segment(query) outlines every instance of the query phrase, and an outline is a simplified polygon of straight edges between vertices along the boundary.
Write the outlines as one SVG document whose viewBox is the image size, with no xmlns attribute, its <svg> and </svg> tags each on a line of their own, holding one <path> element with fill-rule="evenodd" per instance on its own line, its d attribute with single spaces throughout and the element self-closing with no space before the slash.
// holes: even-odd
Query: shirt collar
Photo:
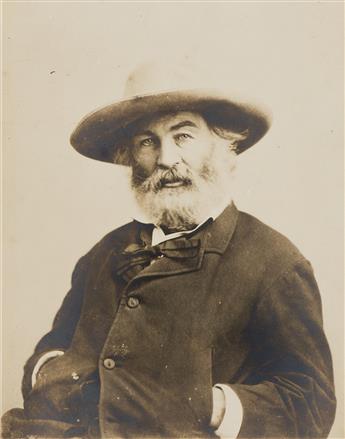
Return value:
<svg viewBox="0 0 345 439">
<path fill-rule="evenodd" d="M 169 240 L 193 233 L 206 223 L 208 220 L 212 219 L 213 221 L 220 216 L 225 209 L 225 208 L 232 202 L 228 200 L 223 203 L 217 208 L 212 211 L 208 217 L 207 217 L 194 228 L 190 230 L 183 231 L 166 234 L 164 232 L 159 226 L 154 225 L 152 233 L 152 246 L 156 245 Z M 143 216 L 136 216 L 135 220 L 143 224 L 152 224 Z"/>
</svg>

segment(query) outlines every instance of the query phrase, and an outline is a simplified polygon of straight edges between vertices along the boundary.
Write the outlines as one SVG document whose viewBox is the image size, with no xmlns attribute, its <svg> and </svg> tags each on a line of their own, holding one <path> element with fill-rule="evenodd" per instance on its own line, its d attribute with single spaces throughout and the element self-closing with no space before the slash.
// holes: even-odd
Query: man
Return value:
<svg viewBox="0 0 345 439">
<path fill-rule="evenodd" d="M 304 438 L 326 437 L 333 422 L 335 406 L 331 359 L 322 324 L 320 297 L 310 264 L 286 238 L 249 215 L 237 211 L 231 197 L 232 175 L 238 155 L 256 143 L 269 129 L 269 117 L 261 109 L 209 92 L 194 89 L 146 94 L 141 86 L 154 78 L 149 69 L 139 69 L 128 79 L 128 94 L 135 97 L 108 106 L 86 117 L 71 136 L 72 145 L 85 156 L 132 167 L 131 185 L 143 216 L 107 235 L 78 263 L 73 273 L 72 286 L 55 318 L 52 330 L 41 340 L 26 365 L 23 382 L 24 410 L 14 409 L 3 416 L 4 437 L 93 437 L 98 438 L 179 437 Z"/>
</svg>

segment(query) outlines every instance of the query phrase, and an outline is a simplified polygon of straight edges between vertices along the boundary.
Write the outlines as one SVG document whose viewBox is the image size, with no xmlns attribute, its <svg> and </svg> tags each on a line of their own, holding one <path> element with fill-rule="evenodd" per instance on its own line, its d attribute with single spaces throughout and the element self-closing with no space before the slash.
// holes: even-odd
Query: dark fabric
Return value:
<svg viewBox="0 0 345 439">
<path fill-rule="evenodd" d="M 141 270 L 149 265 L 155 258 L 162 257 L 166 257 L 174 259 L 193 258 L 197 257 L 200 244 L 200 240 L 181 238 L 167 241 L 155 246 L 133 243 L 128 246 L 124 251 L 119 254 L 114 263 L 116 274 L 120 276 L 127 282 L 128 282 L 138 274 Z"/>
<path fill-rule="evenodd" d="M 37 419 L 33 420 L 26 417 L 24 410 L 20 409 L 13 409 L 4 414 L 2 421 L 2 438 L 12 438 L 14 439 L 28 437 L 28 436 L 35 437 L 46 437 L 48 431 L 49 436 L 58 438 L 63 437 L 83 437 L 86 431 L 84 427 L 80 427 L 57 420 Z"/>
<path fill-rule="evenodd" d="M 128 246 L 142 244 L 140 237 L 141 225 L 136 222 L 123 226 L 108 235 L 80 260 L 73 274 L 72 285 L 55 319 L 52 330 L 39 342 L 33 355 L 26 364 L 23 382 L 24 411 L 5 415 L 6 425 L 11 425 L 12 437 L 19 431 L 28 435 L 38 425 L 45 425 L 44 437 L 62 437 L 70 434 L 71 426 L 85 429 L 84 437 L 167 437 L 174 438 L 210 437 L 214 434 L 208 427 L 212 411 L 212 384 L 221 383 L 230 385 L 240 398 L 245 411 L 239 438 L 319 438 L 327 436 L 333 421 L 335 408 L 331 357 L 322 326 L 321 300 L 310 264 L 287 239 L 251 216 L 240 212 L 232 205 L 215 221 L 192 235 L 200 244 L 196 256 L 189 258 L 159 258 L 136 274 L 128 283 L 116 272 L 120 256 Z M 33 390 L 30 385 L 33 367 L 44 352 L 62 348 L 66 353 L 43 366 Z M 50 426 L 50 422 L 59 423 L 60 429 Z M 22 418 L 28 421 L 24 432 Z"/>
</svg>

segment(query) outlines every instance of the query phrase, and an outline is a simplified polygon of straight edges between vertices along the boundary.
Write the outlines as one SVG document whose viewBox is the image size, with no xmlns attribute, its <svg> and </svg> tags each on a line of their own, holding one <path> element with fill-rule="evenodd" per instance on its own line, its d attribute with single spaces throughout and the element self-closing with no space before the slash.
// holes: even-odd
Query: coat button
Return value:
<svg viewBox="0 0 345 439">
<path fill-rule="evenodd" d="M 105 368 L 110 370 L 114 368 L 115 368 L 116 364 L 114 360 L 111 358 L 106 358 L 105 360 L 104 358 L 103 364 Z"/>
<path fill-rule="evenodd" d="M 130 308 L 134 308 L 138 307 L 138 306 L 140 302 L 138 298 L 136 297 L 132 296 L 128 298 L 127 302 L 127 306 Z"/>
<path fill-rule="evenodd" d="M 76 372 L 72 372 L 71 377 L 72 375 L 72 379 L 76 381 L 79 380 L 80 377 L 79 376 Z"/>
</svg>

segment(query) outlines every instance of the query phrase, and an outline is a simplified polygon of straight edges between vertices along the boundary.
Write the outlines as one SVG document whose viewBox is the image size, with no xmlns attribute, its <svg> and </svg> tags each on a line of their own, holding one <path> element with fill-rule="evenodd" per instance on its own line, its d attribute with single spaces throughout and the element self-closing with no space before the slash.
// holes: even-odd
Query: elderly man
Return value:
<svg viewBox="0 0 345 439">
<path fill-rule="evenodd" d="M 4 437 L 80 437 L 99 438 L 180 437 L 303 438 L 326 437 L 332 424 L 335 406 L 331 359 L 322 324 L 320 297 L 310 264 L 286 238 L 251 216 L 238 211 L 232 201 L 232 174 L 238 154 L 255 144 L 269 129 L 269 117 L 261 110 L 227 97 L 200 90 L 183 90 L 146 94 L 136 90 L 133 97 L 106 107 L 86 117 L 72 135 L 71 142 L 79 152 L 95 159 L 130 166 L 132 170 L 131 186 L 143 216 L 110 233 L 79 261 L 73 273 L 72 286 L 55 318 L 52 329 L 39 343 L 26 365 L 23 383 L 24 409 L 12 409 L 3 419 Z M 144 73 L 139 69 L 129 78 L 129 87 L 137 86 Z"/>
</svg>

